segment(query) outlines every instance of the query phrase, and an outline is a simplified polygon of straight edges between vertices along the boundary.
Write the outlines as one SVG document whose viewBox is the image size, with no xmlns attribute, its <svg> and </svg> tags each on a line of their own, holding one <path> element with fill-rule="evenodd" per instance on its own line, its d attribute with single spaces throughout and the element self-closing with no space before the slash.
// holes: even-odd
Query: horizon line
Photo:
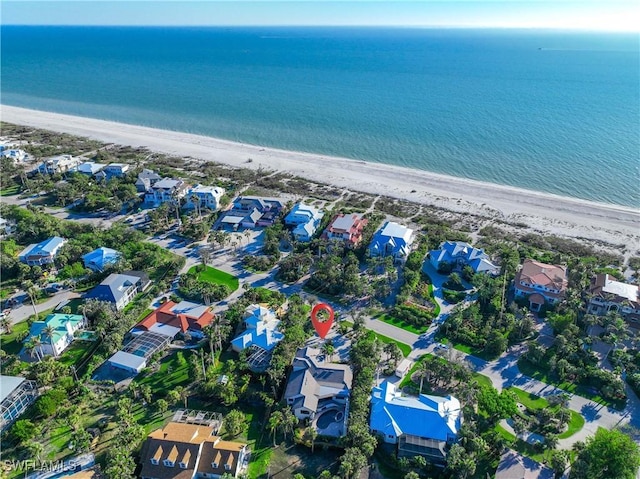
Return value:
<svg viewBox="0 0 640 479">
<path fill-rule="evenodd" d="M 44 24 L 16 23 L 4 24 L 0 22 L 0 28 L 5 27 L 85 27 L 116 28 L 125 27 L 148 28 L 189 28 L 193 27 L 202 28 L 282 28 L 290 27 L 299 28 L 382 28 L 407 29 L 485 29 L 508 30 L 543 30 L 589 32 L 606 33 L 640 33 L 640 29 L 620 29 L 566 26 L 510 25 L 472 25 L 462 24 L 440 25 L 436 24 L 414 25 L 384 24 L 319 24 L 315 25 L 307 24 L 180 24 L 63 24 Z"/>
</svg>

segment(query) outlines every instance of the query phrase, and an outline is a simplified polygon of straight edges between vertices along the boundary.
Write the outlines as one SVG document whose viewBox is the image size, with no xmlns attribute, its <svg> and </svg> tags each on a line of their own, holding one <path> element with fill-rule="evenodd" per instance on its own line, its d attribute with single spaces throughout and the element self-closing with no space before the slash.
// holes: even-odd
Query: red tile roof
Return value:
<svg viewBox="0 0 640 479">
<path fill-rule="evenodd" d="M 182 314 L 175 314 L 170 310 L 178 304 L 172 301 L 168 301 L 151 313 L 138 324 L 136 327 L 148 330 L 156 323 L 160 323 L 179 328 L 183 333 L 190 329 L 195 330 L 201 330 L 206 326 L 212 323 L 215 317 L 213 313 L 208 309 L 200 317 L 195 318 Z"/>
</svg>

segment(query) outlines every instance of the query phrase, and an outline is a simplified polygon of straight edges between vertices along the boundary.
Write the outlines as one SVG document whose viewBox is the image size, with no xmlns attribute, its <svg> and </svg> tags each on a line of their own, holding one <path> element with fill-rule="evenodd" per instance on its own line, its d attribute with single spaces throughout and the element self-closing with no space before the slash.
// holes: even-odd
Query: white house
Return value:
<svg viewBox="0 0 640 479">
<path fill-rule="evenodd" d="M 294 227 L 292 233 L 295 239 L 303 242 L 310 241 L 312 237 L 315 233 L 324 215 L 320 210 L 312 206 L 306 205 L 298 202 L 286 216 L 284 220 L 286 225 Z"/>
<path fill-rule="evenodd" d="M 115 177 L 122 177 L 126 175 L 130 168 L 130 165 L 125 163 L 111 163 L 103 168 L 102 172 L 106 175 L 106 179 L 108 180 Z"/>
<path fill-rule="evenodd" d="M 99 284 L 86 294 L 85 298 L 90 298 L 112 303 L 117 311 L 121 310 L 130 303 L 137 294 L 142 292 L 149 286 L 150 282 L 148 276 L 142 272 L 130 271 L 123 274 L 112 273 Z"/>
<path fill-rule="evenodd" d="M 107 166 L 104 164 L 93 162 L 84 162 L 78 166 L 77 171 L 84 174 L 91 176 L 95 175 L 104 169 Z"/>
<path fill-rule="evenodd" d="M 246 308 L 244 316 L 244 323 L 246 330 L 231 341 L 232 349 L 237 352 L 250 348 L 259 348 L 265 351 L 271 351 L 279 341 L 283 340 L 284 336 L 278 329 L 280 322 L 273 311 L 267 308 L 254 304 Z"/>
<path fill-rule="evenodd" d="M 8 158 L 12 160 L 14 164 L 22 162 L 26 160 L 29 155 L 24 150 L 18 149 L 8 149 L 10 150 L 5 150 L 1 152 L 1 157 Z"/>
<path fill-rule="evenodd" d="M 465 266 L 470 266 L 475 273 L 486 272 L 493 275 L 499 274 L 500 268 L 492 262 L 490 257 L 481 249 L 476 248 L 467 243 L 458 241 L 446 241 L 441 244 L 439 249 L 430 251 L 429 254 L 429 260 L 432 266 L 436 269 L 440 269 L 443 264 L 449 264 L 456 268 L 461 268 Z"/>
<path fill-rule="evenodd" d="M 186 200 L 184 208 L 206 208 L 212 210 L 217 210 L 220 206 L 221 200 L 225 193 L 225 189 L 217 186 L 211 186 L 197 185 L 189 189 L 186 194 Z"/>
<path fill-rule="evenodd" d="M 617 312 L 635 326 L 640 322 L 640 286 L 634 284 L 630 284 L 618 281 L 613 277 L 607 274 L 597 274 L 591 280 L 591 284 L 589 289 L 590 297 L 587 313 L 597 315 L 604 315 L 611 311 Z"/>
<path fill-rule="evenodd" d="M 182 179 L 176 179 L 164 178 L 153 185 L 145 194 L 144 201 L 147 203 L 157 206 L 164 203 L 169 203 L 174 204 L 185 196 L 188 186 Z"/>
<path fill-rule="evenodd" d="M 423 394 L 417 397 L 404 396 L 394 384 L 384 381 L 381 385 L 373 388 L 371 402 L 370 428 L 372 433 L 376 434 L 385 442 L 391 444 L 397 444 L 399 456 L 423 455 L 436 462 L 444 462 L 446 455 L 446 448 L 457 440 L 458 435 L 462 422 L 462 411 L 460 401 L 453 396 L 442 397 Z"/>
<path fill-rule="evenodd" d="M 33 355 L 52 355 L 57 356 L 69 346 L 74 338 L 74 333 L 78 330 L 86 326 L 86 318 L 81 315 L 63 314 L 51 314 L 42 321 L 36 321 L 32 323 L 28 336 L 23 343 L 27 343 L 34 337 L 40 337 L 41 345 L 35 348 Z"/>
<path fill-rule="evenodd" d="M 121 253 L 110 248 L 102 247 L 82 256 L 82 259 L 85 267 L 95 272 L 101 272 L 108 266 L 117 263 L 121 256 Z"/>
<path fill-rule="evenodd" d="M 394 222 L 389 221 L 380 229 L 375 233 L 369 247 L 369 253 L 371 257 L 383 256 L 381 257 L 391 256 L 396 260 L 402 260 L 406 259 L 410 252 L 413 239 L 413 230 Z"/>
<path fill-rule="evenodd" d="M 73 155 L 58 155 L 60 156 L 51 157 L 46 159 L 38 166 L 37 171 L 43 174 L 58 174 L 77 170 L 78 166 L 82 163 L 80 159 L 72 156 Z"/>
<path fill-rule="evenodd" d="M 49 264 L 53 263 L 55 258 L 66 241 L 65 239 L 58 237 L 53 237 L 37 244 L 31 244 L 19 254 L 19 260 L 24 263 L 31 266 Z"/>
</svg>

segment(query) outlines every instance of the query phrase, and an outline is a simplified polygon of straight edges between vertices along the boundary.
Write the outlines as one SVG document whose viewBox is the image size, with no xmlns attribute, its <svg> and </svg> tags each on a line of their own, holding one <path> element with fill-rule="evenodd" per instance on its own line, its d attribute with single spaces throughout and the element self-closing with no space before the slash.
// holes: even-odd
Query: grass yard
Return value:
<svg viewBox="0 0 640 479">
<path fill-rule="evenodd" d="M 153 394 L 163 397 L 169 390 L 174 389 L 179 386 L 186 386 L 192 381 L 189 377 L 189 365 L 188 358 L 191 352 L 178 351 L 169 355 L 162 359 L 160 367 L 158 371 L 149 373 L 149 372 L 138 375 L 133 381 L 139 384 L 146 384 L 150 386 Z"/>
<path fill-rule="evenodd" d="M 586 398 L 605 406 L 611 407 L 619 411 L 623 410 L 627 401 L 614 401 L 606 399 L 598 394 L 595 394 L 586 387 L 569 381 L 560 381 L 550 374 L 548 370 L 545 370 L 541 367 L 537 367 L 521 357 L 518 361 L 518 368 L 523 374 L 538 380 L 557 387 L 569 393 L 575 394 Z"/>
<path fill-rule="evenodd" d="M 59 362 L 67 366 L 78 365 L 86 354 L 91 350 L 94 345 L 94 342 L 83 341 L 79 341 L 75 340 L 58 358 Z"/>
<path fill-rule="evenodd" d="M 386 323 L 407 331 L 415 334 L 419 335 L 427 331 L 428 325 L 422 328 L 418 328 L 399 319 L 393 317 L 385 313 L 379 315 L 374 317 L 374 319 L 378 319 Z"/>
<path fill-rule="evenodd" d="M 216 284 L 226 285 L 233 291 L 237 290 L 239 286 L 239 280 L 234 276 L 230 274 L 212 267 L 207 266 L 201 271 L 202 265 L 196 265 L 189 270 L 189 274 L 196 274 L 198 279 L 204 281 Z"/>
<path fill-rule="evenodd" d="M 0 196 L 10 196 L 18 194 L 20 190 L 20 186 L 18 185 L 14 185 L 0 190 Z"/>
<path fill-rule="evenodd" d="M 377 333 L 375 333 L 376 336 L 382 343 L 387 344 L 395 343 L 400 349 L 402 353 L 405 358 L 410 354 L 412 350 L 411 346 L 388 337 L 382 335 Z"/>
<path fill-rule="evenodd" d="M 10 334 L 1 334 L 0 339 L 1 349 L 8 354 L 18 354 L 23 346 L 22 342 L 19 340 L 29 328 L 28 322 L 26 320 L 13 325 L 12 330 Z"/>
</svg>

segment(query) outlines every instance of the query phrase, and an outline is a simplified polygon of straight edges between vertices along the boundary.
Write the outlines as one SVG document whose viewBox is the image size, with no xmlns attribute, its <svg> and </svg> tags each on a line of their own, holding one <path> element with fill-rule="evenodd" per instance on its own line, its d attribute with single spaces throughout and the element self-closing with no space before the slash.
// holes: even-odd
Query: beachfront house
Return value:
<svg viewBox="0 0 640 479">
<path fill-rule="evenodd" d="M 422 394 L 417 397 L 413 396 L 406 396 L 392 383 L 386 381 L 373 388 L 371 402 L 370 428 L 373 434 L 377 435 L 386 443 L 396 445 L 398 457 L 422 455 L 432 462 L 441 464 L 445 462 L 448 447 L 457 440 L 462 421 L 462 412 L 461 405 L 458 399 L 452 396 L 442 397 Z"/>
<path fill-rule="evenodd" d="M 151 283 L 148 277 L 145 273 L 137 271 L 130 271 L 120 274 L 112 273 L 99 284 L 86 294 L 85 298 L 90 299 L 94 299 L 111 303 L 118 312 L 123 309 L 134 299 L 136 295 L 144 291 Z"/>
<path fill-rule="evenodd" d="M 264 227 L 273 226 L 284 206 L 280 200 L 273 198 L 267 198 L 248 196 L 234 198 L 231 209 L 227 210 L 218 222 L 216 227 L 227 230 L 236 231 L 241 228 L 252 229 L 258 227 Z"/>
<path fill-rule="evenodd" d="M 518 298 L 527 298 L 531 311 L 539 312 L 545 304 L 556 304 L 563 298 L 568 286 L 567 266 L 545 264 L 531 259 L 526 259 L 521 268 L 516 274 L 514 284 L 515 296 Z"/>
<path fill-rule="evenodd" d="M 100 247 L 82 256 L 82 260 L 85 267 L 95 272 L 102 272 L 107 267 L 116 264 L 121 257 L 121 253 L 110 248 Z"/>
<path fill-rule="evenodd" d="M 364 219 L 362 214 L 355 213 L 346 215 L 341 213 L 334 217 L 323 233 L 322 238 L 332 241 L 339 241 L 344 243 L 348 247 L 352 248 L 357 246 L 361 240 L 363 231 L 368 221 Z"/>
<path fill-rule="evenodd" d="M 38 397 L 38 389 L 35 381 L 29 380 L 23 377 L 9 376 L 2 375 L 0 378 L 0 433 L 10 427 L 13 423 Z"/>
<path fill-rule="evenodd" d="M 88 161 L 90 162 L 85 162 L 79 165 L 77 171 L 86 175 L 90 176 L 94 176 L 105 168 L 105 164 L 98 163 Z"/>
<path fill-rule="evenodd" d="M 500 271 L 500 267 L 494 264 L 489 256 L 481 249 L 476 248 L 465 242 L 455 241 L 446 241 L 441 244 L 439 249 L 430 251 L 428 255 L 430 264 L 438 271 L 449 271 L 462 268 L 468 266 L 476 273 L 488 273 L 492 275 L 498 275 Z"/>
<path fill-rule="evenodd" d="M 237 477 L 245 471 L 248 463 L 250 453 L 247 444 L 238 442 L 224 441 L 217 435 L 219 426 L 201 421 L 194 423 L 172 421 L 162 428 L 149 434 L 141 450 L 141 465 L 140 478 L 145 479 L 198 479 L 228 477 Z M 195 411 L 200 416 L 205 417 L 207 413 Z"/>
<path fill-rule="evenodd" d="M 261 372 L 268 366 L 272 352 L 276 345 L 284 338 L 284 334 L 279 331 L 279 327 L 280 321 L 272 310 L 259 305 L 254 304 L 247 307 L 245 310 L 243 322 L 246 330 L 231 341 L 232 349 L 237 352 L 249 350 L 248 362 L 251 368 L 255 372 Z"/>
<path fill-rule="evenodd" d="M 225 193 L 225 189 L 217 186 L 212 186 L 196 185 L 188 190 L 185 197 L 186 201 L 184 207 L 186 209 L 195 209 L 199 211 L 203 208 L 206 208 L 210 210 L 216 210 L 220 207 L 222 198 Z"/>
<path fill-rule="evenodd" d="M 296 241 L 307 242 L 311 240 L 317 229 L 324 215 L 320 210 L 312 206 L 301 203 L 297 203 L 288 214 L 284 218 L 285 225 L 293 228 L 292 234 Z"/>
<path fill-rule="evenodd" d="M 348 364 L 337 364 L 318 359 L 324 354 L 318 348 L 306 347 L 298 350 L 292 364 L 292 371 L 288 380 L 284 396 L 286 402 L 299 420 L 310 420 L 317 429 L 328 429 L 320 433 L 326 435 L 341 436 L 346 433 L 346 419 L 349 399 L 353 376 L 351 368 Z M 333 420 L 325 423 L 324 419 L 317 425 L 317 421 L 326 411 Z M 330 427 L 333 422 L 334 426 Z"/>
<path fill-rule="evenodd" d="M 182 198 L 184 198 L 186 194 L 188 186 L 184 180 L 176 179 L 164 178 L 153 185 L 150 189 L 146 191 L 144 198 L 145 203 L 155 206 L 158 206 L 165 203 L 176 205 L 180 204 Z"/>
<path fill-rule="evenodd" d="M 53 263 L 60 250 L 66 242 L 65 239 L 58 237 L 52 237 L 40 243 L 28 245 L 18 256 L 20 261 L 30 266 L 43 265 Z"/>
<path fill-rule="evenodd" d="M 58 155 L 58 156 L 47 158 L 37 167 L 37 172 L 43 174 L 60 174 L 68 172 L 76 171 L 78 167 L 82 162 L 79 158 L 74 157 L 71 155 Z"/>
<path fill-rule="evenodd" d="M 389 221 L 382 226 L 374 235 L 369 247 L 369 255 L 372 257 L 384 257 L 391 256 L 397 261 L 405 261 L 410 252 L 413 239 L 413 230 L 394 222 Z"/>
<path fill-rule="evenodd" d="M 7 158 L 11 160 L 15 164 L 17 164 L 25 161 L 29 156 L 24 150 L 18 149 L 10 149 L 6 150 L 3 150 L 0 154 L 3 158 Z"/>
<path fill-rule="evenodd" d="M 47 355 L 59 356 L 71 343 L 74 338 L 74 333 L 80 329 L 86 327 L 87 321 L 85 317 L 81 315 L 67 314 L 50 314 L 42 321 L 36 321 L 31 324 L 28 336 L 24 341 L 25 344 L 31 342 L 34 337 L 40 338 L 40 344 L 34 348 L 33 354 L 39 357 Z"/>
<path fill-rule="evenodd" d="M 162 180 L 162 177 L 150 169 L 143 169 L 138 175 L 137 182 L 136 180 L 135 184 L 137 191 L 143 193 L 151 189 L 158 181 Z"/>
<path fill-rule="evenodd" d="M 126 175 L 130 168 L 130 165 L 125 163 L 110 163 L 102 169 L 102 173 L 105 175 L 105 179 L 108 181 L 113 178 L 120 178 Z"/>
<path fill-rule="evenodd" d="M 631 284 L 618 281 L 609 274 L 596 274 L 591 280 L 591 284 L 589 288 L 589 293 L 590 297 L 588 305 L 587 313 L 599 316 L 606 315 L 608 312 L 613 311 L 619 314 L 628 321 L 631 326 L 640 327 L 640 286 L 635 284 Z"/>
</svg>

